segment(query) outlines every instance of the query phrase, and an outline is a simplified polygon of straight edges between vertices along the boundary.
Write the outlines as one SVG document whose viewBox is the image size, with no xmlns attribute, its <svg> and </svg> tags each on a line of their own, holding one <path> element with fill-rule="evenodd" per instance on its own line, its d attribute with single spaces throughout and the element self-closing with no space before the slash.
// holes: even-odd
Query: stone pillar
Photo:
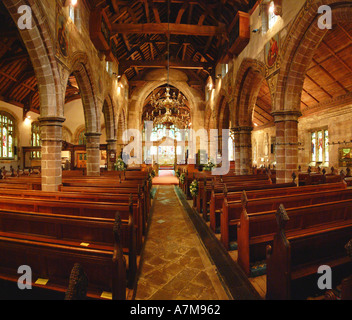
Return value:
<svg viewBox="0 0 352 320">
<path fill-rule="evenodd" d="M 114 165 L 118 157 L 117 150 L 117 140 L 113 139 L 109 139 L 111 140 L 107 140 L 107 163 L 108 171 L 113 171 L 114 169 Z M 110 158 L 110 152 L 113 151 L 115 152 L 115 159 L 113 162 Z"/>
<path fill-rule="evenodd" d="M 292 182 L 292 173 L 295 172 L 297 176 L 298 164 L 298 119 L 302 114 L 298 111 L 280 111 L 271 113 L 274 117 L 276 128 L 276 182 L 279 183 Z"/>
<path fill-rule="evenodd" d="M 239 128 L 233 128 L 234 135 L 235 153 L 235 173 L 236 175 L 240 175 L 240 166 L 241 168 L 240 162 L 241 164 L 240 155 L 240 132 Z"/>
<path fill-rule="evenodd" d="M 240 169 L 240 174 L 243 175 L 247 175 L 252 173 L 252 144 L 251 133 L 253 129 L 252 127 L 240 127 L 239 135 L 240 137 Z"/>
<path fill-rule="evenodd" d="M 65 119 L 60 117 L 39 117 L 41 132 L 41 140 L 42 144 L 41 151 L 42 156 L 41 165 L 42 187 L 42 191 L 58 191 L 59 187 L 62 183 L 62 165 L 61 161 L 62 141 L 62 125 Z"/>
<path fill-rule="evenodd" d="M 100 139 L 101 133 L 85 133 L 87 139 L 86 140 L 87 163 L 87 176 L 100 176 L 100 156 L 101 158 L 100 149 Z"/>
</svg>

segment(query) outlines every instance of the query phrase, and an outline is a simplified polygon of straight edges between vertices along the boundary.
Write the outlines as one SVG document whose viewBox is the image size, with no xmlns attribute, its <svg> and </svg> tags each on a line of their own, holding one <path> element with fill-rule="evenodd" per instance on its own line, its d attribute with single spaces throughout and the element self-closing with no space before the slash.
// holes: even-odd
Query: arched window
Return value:
<svg viewBox="0 0 352 320">
<path fill-rule="evenodd" d="M 13 159 L 14 157 L 14 121 L 12 117 L 8 114 L 4 112 L 0 112 L 0 127 L 2 140 L 1 147 L 1 153 L 0 158 L 3 159 Z"/>
<path fill-rule="evenodd" d="M 78 144 L 81 145 L 86 145 L 86 141 L 85 130 L 82 130 L 79 135 L 78 138 Z"/>
<path fill-rule="evenodd" d="M 325 163 L 326 165 L 329 161 L 329 137 L 328 130 L 324 128 L 324 129 L 315 130 L 311 132 L 311 162 L 320 164 Z"/>
<path fill-rule="evenodd" d="M 37 147 L 41 146 L 41 139 L 40 130 L 40 126 L 38 122 L 33 122 L 31 128 L 31 144 L 33 147 Z M 41 152 L 39 151 L 32 151 L 31 155 L 33 159 L 37 159 L 41 158 Z"/>
<path fill-rule="evenodd" d="M 268 28 L 269 30 L 274 26 L 278 19 L 278 17 L 275 13 L 275 5 L 274 1 L 272 1 L 269 3 L 268 16 Z"/>
<path fill-rule="evenodd" d="M 78 1 L 75 5 L 70 4 L 69 7 L 69 16 L 73 23 L 75 24 L 79 31 L 81 31 L 81 23 L 79 7 Z"/>
</svg>

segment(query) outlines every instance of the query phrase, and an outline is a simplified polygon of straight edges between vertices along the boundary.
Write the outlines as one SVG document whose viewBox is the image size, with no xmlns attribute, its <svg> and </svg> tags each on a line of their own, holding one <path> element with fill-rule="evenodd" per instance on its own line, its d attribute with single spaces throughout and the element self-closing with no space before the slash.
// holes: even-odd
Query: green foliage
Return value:
<svg viewBox="0 0 352 320">
<path fill-rule="evenodd" d="M 196 197 L 198 194 L 198 182 L 197 180 L 193 180 L 193 181 L 190 186 L 190 194 L 193 196 L 191 197 Z"/>
</svg>

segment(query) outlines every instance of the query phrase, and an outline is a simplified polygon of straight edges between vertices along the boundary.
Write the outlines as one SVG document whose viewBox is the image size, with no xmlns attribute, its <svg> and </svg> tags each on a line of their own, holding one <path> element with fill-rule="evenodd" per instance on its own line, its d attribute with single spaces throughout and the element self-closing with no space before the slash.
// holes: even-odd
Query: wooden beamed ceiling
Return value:
<svg viewBox="0 0 352 320">
<path fill-rule="evenodd" d="M 16 25 L 1 1 L 0 3 L 0 100 L 22 108 L 24 111 L 24 116 L 28 110 L 40 114 L 40 100 L 36 77 L 29 55 L 20 35 Z M 72 75 L 69 79 L 66 94 L 66 103 L 80 98 L 80 93 L 76 81 Z"/>
<path fill-rule="evenodd" d="M 352 64 L 351 60 L 352 52 L 352 25 L 348 23 L 334 25 L 332 30 L 328 31 L 318 48 L 307 71 L 302 93 L 301 104 L 302 111 L 312 107 L 322 105 L 332 99 L 343 96 L 352 91 Z"/>
<path fill-rule="evenodd" d="M 352 53 L 352 25 L 349 23 L 341 23 L 333 26 L 332 30 L 328 31 L 326 35 L 318 47 L 315 53 L 311 63 L 306 72 L 301 99 L 301 111 L 305 114 L 309 114 L 309 110 L 313 108 L 315 112 L 316 110 L 324 112 L 324 108 L 328 107 L 331 101 L 336 98 L 342 97 L 352 91 L 352 63 L 351 59 Z M 253 116 L 253 122 L 259 127 L 273 123 L 273 118 L 271 115 L 271 100 L 268 86 L 266 81 L 264 81 L 257 100 Z"/>
<path fill-rule="evenodd" d="M 2 3 L 1 1 L 0 6 L 0 91 L 0 100 L 17 106 L 22 108 L 26 111 L 31 111 L 39 113 L 39 96 L 35 74 L 27 51 L 19 34 L 16 25 Z"/>
<path fill-rule="evenodd" d="M 191 83 L 198 81 L 197 86 L 203 86 L 208 76 L 212 74 L 217 63 L 223 54 L 225 49 L 228 45 L 228 28 L 234 20 L 238 11 L 249 12 L 257 1 L 249 0 L 181 0 L 161 0 L 135 0 L 131 1 L 109 0 L 103 1 L 95 0 L 91 6 L 92 10 L 98 7 L 102 8 L 107 15 L 112 27 L 111 39 L 115 44 L 116 50 L 115 55 L 119 61 L 121 74 L 125 73 L 128 79 L 133 81 L 141 80 L 145 70 L 149 68 L 165 68 L 168 54 L 168 39 L 170 43 L 170 60 L 171 68 L 183 69 L 189 74 Z M 168 8 L 170 4 L 170 14 L 168 17 Z"/>
</svg>

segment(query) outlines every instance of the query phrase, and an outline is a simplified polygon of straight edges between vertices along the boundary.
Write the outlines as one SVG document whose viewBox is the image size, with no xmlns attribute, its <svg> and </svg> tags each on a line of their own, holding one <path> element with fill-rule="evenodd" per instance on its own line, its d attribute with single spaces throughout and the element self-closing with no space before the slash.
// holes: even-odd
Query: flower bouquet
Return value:
<svg viewBox="0 0 352 320">
<path fill-rule="evenodd" d="M 118 159 L 117 160 L 115 164 L 115 170 L 118 171 L 122 171 L 126 170 L 127 167 L 124 161 L 120 158 Z"/>
<path fill-rule="evenodd" d="M 203 170 L 206 171 L 212 171 L 213 168 L 217 166 L 210 160 L 209 159 L 208 163 L 203 166 Z"/>
<path fill-rule="evenodd" d="M 193 198 L 197 197 L 198 193 L 198 182 L 197 180 L 193 180 L 193 181 L 190 186 L 190 193 Z"/>
</svg>

